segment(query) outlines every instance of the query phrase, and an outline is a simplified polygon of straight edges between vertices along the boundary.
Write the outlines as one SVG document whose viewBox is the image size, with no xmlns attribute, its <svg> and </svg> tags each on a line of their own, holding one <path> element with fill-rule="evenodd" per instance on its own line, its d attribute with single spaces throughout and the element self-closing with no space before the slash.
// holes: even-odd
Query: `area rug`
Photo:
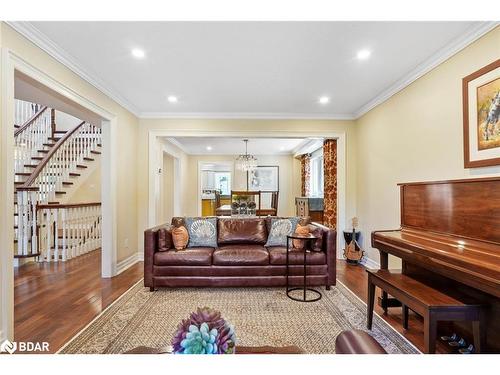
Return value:
<svg viewBox="0 0 500 375">
<path fill-rule="evenodd" d="M 366 321 L 366 305 L 344 286 L 339 283 L 328 291 L 322 289 L 323 298 L 319 302 L 309 303 L 296 302 L 287 298 L 283 288 L 182 288 L 160 289 L 154 292 L 144 287 L 142 281 L 131 288 L 60 350 L 59 353 L 122 353 L 138 346 L 161 347 L 168 346 L 179 322 L 199 307 L 209 306 L 222 312 L 223 317 L 234 325 L 237 338 L 237 343 L 244 346 L 280 346 L 297 345 L 309 354 L 326 354 L 335 352 L 335 339 L 341 331 L 349 329 L 365 329 Z M 374 314 L 373 329 L 369 333 L 390 353 L 420 353 L 414 346 L 378 316 Z"/>
</svg>

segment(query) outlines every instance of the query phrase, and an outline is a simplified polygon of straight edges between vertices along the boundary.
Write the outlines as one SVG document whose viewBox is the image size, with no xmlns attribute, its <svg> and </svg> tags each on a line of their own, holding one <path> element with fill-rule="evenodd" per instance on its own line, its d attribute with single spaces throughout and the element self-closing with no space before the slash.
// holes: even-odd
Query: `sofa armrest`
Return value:
<svg viewBox="0 0 500 375">
<path fill-rule="evenodd" d="M 328 272 L 328 276 L 327 287 L 331 286 L 336 284 L 336 266 L 337 244 L 337 232 L 334 230 L 321 224 L 315 222 L 310 224 L 317 227 L 322 229 L 323 242 L 322 240 L 322 248 L 326 255 Z"/>
<path fill-rule="evenodd" d="M 147 287 L 154 287 L 153 282 L 153 276 L 154 254 L 158 249 L 158 230 L 163 228 L 170 229 L 172 225 L 166 224 L 151 228 L 144 231 L 144 285 Z"/>
</svg>

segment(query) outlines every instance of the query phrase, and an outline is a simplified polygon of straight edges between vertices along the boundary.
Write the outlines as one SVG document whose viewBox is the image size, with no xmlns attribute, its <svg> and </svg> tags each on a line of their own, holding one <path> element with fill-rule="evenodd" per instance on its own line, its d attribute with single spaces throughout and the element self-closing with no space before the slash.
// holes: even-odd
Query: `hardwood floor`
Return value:
<svg viewBox="0 0 500 375">
<path fill-rule="evenodd" d="M 137 263 L 119 275 L 111 279 L 104 279 L 100 277 L 101 264 L 100 249 L 66 262 L 50 263 L 29 263 L 16 269 L 14 282 L 15 288 L 14 335 L 16 341 L 49 341 L 50 352 L 54 353 L 123 293 L 143 277 L 143 262 Z"/>
<path fill-rule="evenodd" d="M 15 341 L 49 341 L 51 353 L 55 352 L 143 276 L 143 262 L 137 263 L 119 275 L 111 279 L 101 279 L 100 274 L 101 258 L 98 250 L 64 263 L 32 263 L 19 267 L 15 272 Z M 409 330 L 403 330 L 402 323 L 401 308 L 390 308 L 388 315 L 384 315 L 380 307 L 376 305 L 376 311 L 386 321 L 415 345 L 418 349 L 423 350 L 423 320 L 413 313 L 410 313 Z M 367 277 L 364 267 L 349 265 L 341 260 L 337 260 L 337 278 L 360 298 L 366 302 L 367 288 Z M 449 353 L 450 349 L 442 343 L 438 343 L 436 353 Z"/>
</svg>

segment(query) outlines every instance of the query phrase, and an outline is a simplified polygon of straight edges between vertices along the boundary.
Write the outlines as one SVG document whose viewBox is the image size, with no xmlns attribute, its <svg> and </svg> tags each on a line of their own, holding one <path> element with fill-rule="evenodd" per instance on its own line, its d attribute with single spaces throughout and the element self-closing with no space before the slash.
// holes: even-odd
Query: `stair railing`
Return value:
<svg viewBox="0 0 500 375">
<path fill-rule="evenodd" d="M 20 126 L 26 122 L 38 112 L 42 107 L 42 105 L 35 103 L 30 102 L 17 99 L 15 101 L 15 117 L 14 122 L 16 126 Z"/>
<path fill-rule="evenodd" d="M 38 205 L 36 210 L 39 221 L 38 229 L 39 249 L 39 261 L 56 262 L 60 260 L 65 261 L 97 249 L 101 247 L 101 203 L 85 203 L 81 204 L 51 205 Z"/>
<path fill-rule="evenodd" d="M 32 157 L 38 155 L 38 150 L 42 150 L 52 135 L 52 115 L 46 106 L 42 107 L 19 127 L 19 128 L 15 130 L 15 167 L 14 165 L 15 172 L 24 172 L 26 165 L 32 164 Z"/>
<path fill-rule="evenodd" d="M 17 188 L 17 238 L 18 242 L 17 251 L 17 256 L 32 256 L 39 253 L 38 244 L 37 228 L 40 223 L 37 217 L 36 206 L 50 203 L 55 201 L 57 192 L 63 190 L 63 182 L 70 178 L 70 174 L 76 172 L 80 164 L 96 150 L 101 142 L 101 129 L 84 121 L 66 134 L 52 147 L 22 186 Z"/>
</svg>

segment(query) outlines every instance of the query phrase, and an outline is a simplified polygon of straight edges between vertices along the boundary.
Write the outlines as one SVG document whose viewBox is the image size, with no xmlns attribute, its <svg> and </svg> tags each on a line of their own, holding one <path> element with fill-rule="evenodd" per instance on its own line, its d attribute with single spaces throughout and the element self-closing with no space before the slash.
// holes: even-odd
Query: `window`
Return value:
<svg viewBox="0 0 500 375">
<path fill-rule="evenodd" d="M 231 173 L 229 172 L 215 172 L 214 176 L 215 182 L 215 189 L 219 191 L 221 195 L 230 195 L 231 191 Z"/>
<path fill-rule="evenodd" d="M 312 153 L 310 163 L 310 196 L 323 198 L 324 177 L 323 154 L 322 149 L 320 149 Z"/>
</svg>

